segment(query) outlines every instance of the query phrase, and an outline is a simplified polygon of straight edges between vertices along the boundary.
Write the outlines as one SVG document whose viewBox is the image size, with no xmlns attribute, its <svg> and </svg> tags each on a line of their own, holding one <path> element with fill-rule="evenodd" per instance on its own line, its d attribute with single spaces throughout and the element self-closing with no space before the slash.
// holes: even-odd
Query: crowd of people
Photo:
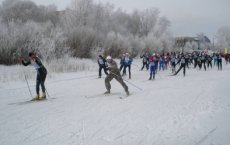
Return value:
<svg viewBox="0 0 230 145">
<path fill-rule="evenodd" d="M 171 71 L 173 77 L 174 76 L 178 74 L 182 69 L 184 78 L 186 75 L 186 70 L 191 68 L 195 69 L 204 70 L 210 69 L 214 67 L 218 67 L 216 68 L 221 71 L 222 69 L 222 59 L 225 59 L 225 63 L 230 63 L 230 54 L 222 55 L 224 54 L 218 53 L 208 53 L 204 51 L 203 52 L 195 51 L 192 53 L 176 53 L 174 52 L 161 54 L 157 53 L 156 52 L 151 55 L 148 51 L 139 57 L 142 59 L 142 67 L 139 69 L 142 71 L 145 69 L 149 71 L 150 71 L 149 81 L 150 80 L 154 80 L 156 75 L 158 71 L 164 71 L 169 69 L 170 67 Z M 112 74 L 116 80 L 121 83 L 127 93 L 127 87 L 123 81 L 124 80 L 119 80 L 123 78 L 121 77 L 126 75 L 127 67 L 128 71 L 129 79 L 131 79 L 131 68 L 133 59 L 130 55 L 129 53 L 124 53 L 120 59 L 120 63 L 119 72 L 117 67 L 116 74 L 116 75 Z M 101 78 L 101 72 L 103 67 L 105 74 L 108 75 L 107 70 L 109 70 L 109 65 L 107 64 L 108 60 L 107 60 L 100 55 L 98 59 L 99 69 L 99 78 Z M 105 80 L 106 80 L 105 83 L 109 86 L 110 86 L 109 81 L 113 80 L 112 79 L 108 79 L 108 76 L 107 76 Z M 110 92 L 110 90 L 111 89 L 107 89 L 108 91 L 106 92 Z M 118 80 L 117 76 L 120 76 Z M 108 87 L 106 88 L 111 88 L 112 87 Z"/>
<path fill-rule="evenodd" d="M 192 68 L 196 69 L 197 68 L 200 70 L 204 69 L 205 71 L 210 68 L 217 67 L 218 70 L 222 70 L 222 59 L 224 59 L 226 63 L 230 63 L 230 54 L 226 54 L 224 55 L 220 53 L 211 53 L 195 51 L 192 53 L 176 53 L 174 52 L 161 54 L 157 53 L 156 52 L 151 55 L 149 52 L 146 52 L 142 55 L 140 57 L 142 60 L 142 67 L 139 69 L 143 70 L 145 69 L 150 71 L 150 75 L 149 80 L 155 79 L 155 73 L 156 75 L 158 71 L 163 71 L 168 69 L 171 68 L 172 75 L 177 75 L 182 69 L 184 77 L 186 74 L 186 69 Z M 122 75 L 120 75 L 125 77 L 126 73 L 128 67 L 128 71 L 129 79 L 131 79 L 131 67 L 133 59 L 132 58 L 129 53 L 124 53 L 120 59 L 120 71 Z M 100 55 L 98 60 L 99 68 L 99 78 L 101 77 L 101 73 L 102 67 L 104 70 L 106 75 L 107 75 L 106 68 L 106 59 L 105 59 Z M 178 65 L 178 69 L 176 69 L 177 67 Z"/>
<path fill-rule="evenodd" d="M 226 63 L 230 63 L 230 59 L 229 54 L 224 55 L 220 53 L 214 53 L 210 54 L 206 52 L 203 52 L 195 51 L 192 53 L 183 53 L 179 54 L 174 52 L 162 54 L 156 53 L 151 54 L 147 52 L 141 56 L 143 65 L 141 69 L 142 71 L 145 67 L 147 70 L 150 69 L 150 77 L 149 79 L 155 78 L 155 73 L 156 75 L 157 71 L 162 71 L 167 70 L 170 66 L 172 74 L 173 75 L 177 75 L 182 69 L 184 77 L 186 74 L 186 69 L 192 68 L 197 69 L 195 68 L 203 69 L 206 71 L 207 68 L 212 68 L 213 66 L 217 66 L 218 70 L 222 70 L 222 59 L 224 58 Z M 180 65 L 178 69 L 176 71 L 176 65 Z"/>
</svg>

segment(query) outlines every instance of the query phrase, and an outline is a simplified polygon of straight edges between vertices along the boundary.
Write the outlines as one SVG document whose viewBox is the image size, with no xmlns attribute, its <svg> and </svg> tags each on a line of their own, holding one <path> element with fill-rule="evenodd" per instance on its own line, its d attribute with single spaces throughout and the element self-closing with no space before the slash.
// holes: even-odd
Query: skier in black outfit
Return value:
<svg viewBox="0 0 230 145">
<path fill-rule="evenodd" d="M 101 72 L 103 68 L 105 74 L 108 75 L 106 67 L 107 65 L 105 58 L 100 55 L 99 56 L 98 60 L 99 70 L 99 78 L 101 78 L 102 74 Z"/>
<path fill-rule="evenodd" d="M 197 64 L 199 67 L 200 70 L 202 67 L 202 65 L 201 56 L 198 56 L 197 59 Z"/>
<path fill-rule="evenodd" d="M 207 59 L 208 63 L 207 66 L 209 69 L 209 65 L 212 69 L 212 60 L 213 60 L 212 56 L 208 55 Z"/>
<path fill-rule="evenodd" d="M 198 64 L 198 57 L 199 57 L 195 51 L 193 55 L 194 63 L 194 68 L 196 68 Z"/>
<path fill-rule="evenodd" d="M 142 71 L 144 68 L 145 66 L 148 71 L 149 67 L 148 64 L 149 66 L 149 60 L 148 56 L 144 54 L 144 55 L 141 56 L 141 57 L 143 60 L 143 65 L 141 69 Z"/>
<path fill-rule="evenodd" d="M 217 56 L 217 62 L 218 70 L 222 70 L 222 57 L 219 53 Z"/>
<path fill-rule="evenodd" d="M 189 69 L 189 55 L 187 54 L 186 53 L 185 58 L 186 67 Z"/>
<path fill-rule="evenodd" d="M 206 60 L 206 54 L 202 54 L 201 57 L 201 69 L 203 65 L 204 68 L 206 72 L 206 62 L 207 58 Z"/>
<path fill-rule="evenodd" d="M 37 71 L 36 86 L 36 91 L 37 95 L 31 100 L 35 100 L 46 99 L 46 93 L 45 84 L 45 80 L 47 75 L 47 71 L 43 64 L 42 63 L 40 59 L 41 58 L 38 58 L 34 52 L 30 52 L 29 55 L 30 60 L 28 61 L 24 61 L 23 57 L 21 60 L 21 61 L 24 66 L 27 66 L 31 64 L 34 66 Z M 40 85 L 41 85 L 42 91 L 42 96 L 39 96 Z"/>
<path fill-rule="evenodd" d="M 186 70 L 185 66 L 186 68 L 186 63 L 184 54 L 182 52 L 182 54 L 179 60 L 176 65 L 180 63 L 181 65 L 179 69 L 178 69 L 174 75 L 177 75 L 183 67 L 183 74 L 185 77 Z"/>
</svg>

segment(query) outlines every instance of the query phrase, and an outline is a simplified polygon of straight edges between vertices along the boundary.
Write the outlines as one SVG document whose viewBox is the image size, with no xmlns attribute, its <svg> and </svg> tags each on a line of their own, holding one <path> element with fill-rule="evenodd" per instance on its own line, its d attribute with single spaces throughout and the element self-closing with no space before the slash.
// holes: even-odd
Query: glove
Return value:
<svg viewBox="0 0 230 145">
<path fill-rule="evenodd" d="M 112 68 L 108 67 L 105 69 L 110 71 L 111 69 Z"/>
</svg>

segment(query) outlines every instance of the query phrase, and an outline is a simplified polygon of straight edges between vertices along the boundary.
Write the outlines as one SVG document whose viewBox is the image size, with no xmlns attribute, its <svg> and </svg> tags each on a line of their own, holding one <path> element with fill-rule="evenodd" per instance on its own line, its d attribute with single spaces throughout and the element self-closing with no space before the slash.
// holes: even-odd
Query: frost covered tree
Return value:
<svg viewBox="0 0 230 145">
<path fill-rule="evenodd" d="M 29 1 L 13 0 L 5 0 L 2 4 L 0 11 L 1 11 L 0 16 L 0 53 L 0 64 L 11 64 L 17 62 L 10 56 L 14 55 L 18 55 L 27 56 L 28 52 L 34 50 L 44 52 L 51 52 L 49 51 L 40 51 L 43 49 L 50 49 L 49 47 L 45 47 L 42 45 L 47 38 L 52 38 L 51 32 L 56 31 L 56 24 L 58 24 L 58 17 L 56 14 L 56 6 L 50 6 L 47 7 L 43 6 L 38 6 L 33 2 Z M 61 39 L 57 42 L 62 42 Z"/>
<path fill-rule="evenodd" d="M 58 11 L 55 5 L 46 6 L 37 6 L 33 1 L 15 0 L 5 0 L 0 7 L 0 49 L 2 58 L 0 59 L 0 63 L 5 63 L 10 64 L 14 62 L 8 57 L 11 53 L 20 51 L 22 54 L 26 54 L 28 51 L 35 50 L 42 54 L 45 60 L 50 60 L 62 57 L 65 52 L 72 57 L 89 58 L 103 52 L 105 54 L 111 54 L 112 52 L 113 57 L 118 57 L 123 53 L 129 52 L 133 57 L 141 53 L 143 48 L 154 49 L 160 51 L 167 51 L 172 49 L 172 36 L 169 30 L 170 22 L 166 17 L 160 15 L 160 11 L 155 8 L 150 8 L 142 11 L 136 10 L 132 14 L 127 13 L 121 9 L 117 9 L 111 4 L 96 3 L 92 0 L 72 0 L 70 7 L 63 11 Z"/>
</svg>

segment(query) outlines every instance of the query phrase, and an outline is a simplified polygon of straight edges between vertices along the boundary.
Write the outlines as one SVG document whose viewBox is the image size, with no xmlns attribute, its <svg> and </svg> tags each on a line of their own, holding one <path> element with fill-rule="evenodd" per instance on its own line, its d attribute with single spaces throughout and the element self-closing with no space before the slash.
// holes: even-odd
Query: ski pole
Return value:
<svg viewBox="0 0 230 145">
<path fill-rule="evenodd" d="M 23 68 L 21 68 L 23 72 L 25 80 L 27 84 L 28 89 L 31 96 L 31 98 L 33 98 L 31 90 L 29 86 L 29 84 L 25 73 Z"/>
<path fill-rule="evenodd" d="M 140 90 L 141 91 L 143 91 L 143 89 L 139 87 L 127 80 L 123 79 L 125 81 L 134 87 Z M 121 78 L 121 76 L 119 76 L 116 74 L 112 72 L 109 72 L 116 76 Z"/>
<path fill-rule="evenodd" d="M 23 68 L 21 66 L 21 69 L 24 75 L 24 78 L 26 82 L 28 88 L 31 98 L 33 98 L 33 96 L 30 88 L 29 85 L 25 72 Z M 21 58 L 23 57 L 19 56 L 19 54 L 17 52 L 13 54 L 15 58 L 16 57 L 20 57 L 20 64 L 21 62 Z M 18 58 L 18 60 L 19 60 L 19 59 Z"/>
</svg>

